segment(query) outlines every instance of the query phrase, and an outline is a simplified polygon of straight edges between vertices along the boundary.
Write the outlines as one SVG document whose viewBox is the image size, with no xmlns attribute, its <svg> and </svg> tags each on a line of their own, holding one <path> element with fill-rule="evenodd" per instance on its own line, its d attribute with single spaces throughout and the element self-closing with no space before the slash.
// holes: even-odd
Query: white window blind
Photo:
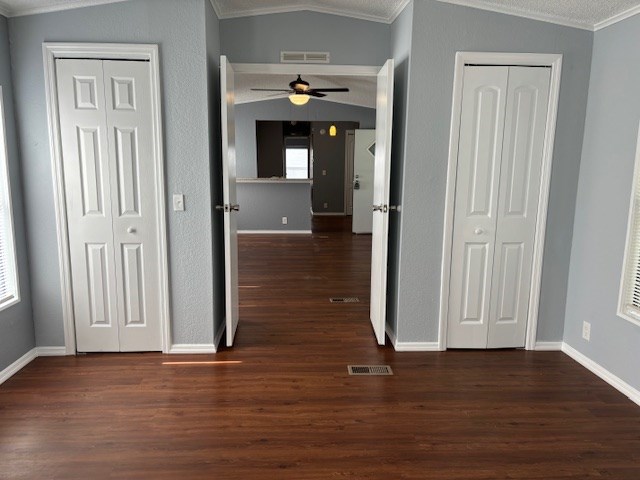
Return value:
<svg viewBox="0 0 640 480">
<path fill-rule="evenodd" d="M 2 88 L 0 86 L 0 310 L 19 302 L 17 273 L 13 227 L 10 188 L 8 170 L 8 156 L 6 142 L 6 136 L 4 112 L 4 102 Z"/>
<path fill-rule="evenodd" d="M 630 207 L 629 211 L 628 228 L 618 308 L 618 315 L 634 323 L 640 325 L 640 131 L 639 131 Z"/>
</svg>

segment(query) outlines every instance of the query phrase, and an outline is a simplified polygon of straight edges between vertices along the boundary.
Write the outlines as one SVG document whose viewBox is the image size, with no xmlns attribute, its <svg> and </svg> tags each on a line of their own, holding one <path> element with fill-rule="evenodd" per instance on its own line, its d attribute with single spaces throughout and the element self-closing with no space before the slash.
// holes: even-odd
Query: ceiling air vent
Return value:
<svg viewBox="0 0 640 480">
<path fill-rule="evenodd" d="M 281 51 L 281 63 L 297 63 L 320 64 L 326 64 L 330 63 L 330 52 L 290 52 Z"/>
</svg>

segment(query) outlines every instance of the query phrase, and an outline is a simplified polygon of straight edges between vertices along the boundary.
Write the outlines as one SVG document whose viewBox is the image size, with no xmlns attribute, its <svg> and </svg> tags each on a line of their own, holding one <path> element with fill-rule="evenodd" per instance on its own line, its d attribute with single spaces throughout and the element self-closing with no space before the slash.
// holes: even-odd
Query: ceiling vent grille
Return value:
<svg viewBox="0 0 640 480">
<path fill-rule="evenodd" d="M 330 52 L 307 52 L 281 51 L 281 63 L 293 63 L 322 64 L 326 64 L 330 63 Z"/>
</svg>

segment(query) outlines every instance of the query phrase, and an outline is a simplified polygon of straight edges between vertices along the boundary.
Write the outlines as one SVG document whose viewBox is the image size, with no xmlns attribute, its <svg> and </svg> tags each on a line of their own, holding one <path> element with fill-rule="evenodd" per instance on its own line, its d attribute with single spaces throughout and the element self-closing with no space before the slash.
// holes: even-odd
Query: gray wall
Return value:
<svg viewBox="0 0 640 480">
<path fill-rule="evenodd" d="M 42 42 L 48 41 L 157 43 L 160 47 L 167 184 L 167 195 L 181 191 L 186 197 L 186 212 L 168 212 L 170 281 L 173 339 L 174 343 L 211 343 L 213 339 L 213 287 L 212 229 L 206 227 L 212 219 L 207 81 L 207 43 L 205 37 L 205 0 L 132 0 L 126 2 L 9 19 L 9 26 L 17 118 L 23 173 L 35 327 L 37 346 L 64 345 L 52 177 L 48 137 L 42 57 Z"/>
<path fill-rule="evenodd" d="M 238 230 L 298 230 L 311 231 L 311 186 L 307 183 L 239 183 L 237 187 L 238 203 L 242 206 L 238 215 Z M 285 215 L 288 219 L 288 225 L 282 225 L 282 219 Z"/>
<path fill-rule="evenodd" d="M 355 121 L 360 123 L 360 128 L 375 128 L 375 109 L 341 104 L 313 99 L 306 105 L 301 107 L 293 106 L 287 98 L 281 99 L 249 103 L 236 105 L 236 138 L 237 172 L 238 178 L 257 178 L 256 153 L 256 120 L 274 120 L 285 121 L 289 120 L 306 121 Z"/>
<path fill-rule="evenodd" d="M 14 228 L 21 302 L 0 312 L 0 371 L 29 351 L 35 346 L 35 340 L 31 307 L 29 273 L 25 235 L 25 228 L 19 155 L 16 137 L 13 97 L 13 90 L 10 72 L 9 43 L 7 20 L 0 14 L 0 85 L 2 86 L 8 156 L 9 183 L 11 187 L 13 210 Z"/>
<path fill-rule="evenodd" d="M 551 184 L 551 189 L 543 271 L 538 337 L 540 341 L 560 341 L 563 335 L 563 322 L 576 193 L 582 145 L 593 35 L 586 31 L 430 0 L 414 2 L 413 36 L 409 79 L 408 116 L 406 122 L 405 162 L 403 175 L 402 214 L 397 334 L 401 341 L 436 341 L 438 336 L 439 295 L 449 134 L 455 53 L 459 51 L 491 51 L 557 53 L 564 54 L 563 72 Z"/>
<path fill-rule="evenodd" d="M 391 25 L 391 55 L 395 62 L 394 81 L 394 101 L 390 199 L 390 205 L 400 205 L 402 197 L 403 166 L 405 162 L 406 128 L 408 109 L 407 100 L 409 89 L 413 18 L 413 1 L 411 1 Z M 399 263 L 401 239 L 400 235 L 402 216 L 402 212 L 391 212 L 389 226 L 389 248 L 387 296 L 387 325 L 393 333 L 397 333 L 398 311 L 398 289 Z"/>
<path fill-rule="evenodd" d="M 210 203 L 212 210 L 211 225 L 212 229 L 213 289 L 213 332 L 214 338 L 222 333 L 224 328 L 225 306 L 224 246 L 223 229 L 223 215 L 215 210 L 213 206 L 222 204 L 222 161 L 220 115 L 220 73 L 219 69 L 220 57 L 220 40 L 219 21 L 209 0 L 204 0 L 205 16 L 207 72 L 207 87 L 209 118 L 208 134 L 211 181 L 211 194 Z"/>
<path fill-rule="evenodd" d="M 234 63 L 280 63 L 280 51 L 330 51 L 332 64 L 355 65 L 382 65 L 389 56 L 389 25 L 333 15 L 310 12 L 295 12 L 297 13 L 274 14 L 223 20 L 220 22 L 222 51 Z"/>
<path fill-rule="evenodd" d="M 640 390 L 640 328 L 616 315 L 625 244 L 640 111 L 640 91 L 638 87 L 640 76 L 640 58 L 631 46 L 637 45 L 640 34 L 640 16 L 636 16 L 599 31 L 595 35 L 582 159 L 576 207 L 564 336 L 564 341 L 636 388 Z M 591 323 L 591 339 L 588 343 L 581 336 L 583 320 Z"/>
</svg>

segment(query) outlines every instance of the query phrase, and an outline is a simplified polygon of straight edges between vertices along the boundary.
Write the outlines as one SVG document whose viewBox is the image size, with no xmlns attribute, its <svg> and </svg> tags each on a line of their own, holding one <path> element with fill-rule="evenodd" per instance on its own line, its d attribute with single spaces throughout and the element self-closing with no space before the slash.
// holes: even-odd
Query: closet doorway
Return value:
<svg viewBox="0 0 640 480">
<path fill-rule="evenodd" d="M 540 279 L 561 64 L 561 55 L 458 53 L 455 82 L 443 262 L 440 343 L 441 348 L 533 348 L 535 344 Z"/>
</svg>

